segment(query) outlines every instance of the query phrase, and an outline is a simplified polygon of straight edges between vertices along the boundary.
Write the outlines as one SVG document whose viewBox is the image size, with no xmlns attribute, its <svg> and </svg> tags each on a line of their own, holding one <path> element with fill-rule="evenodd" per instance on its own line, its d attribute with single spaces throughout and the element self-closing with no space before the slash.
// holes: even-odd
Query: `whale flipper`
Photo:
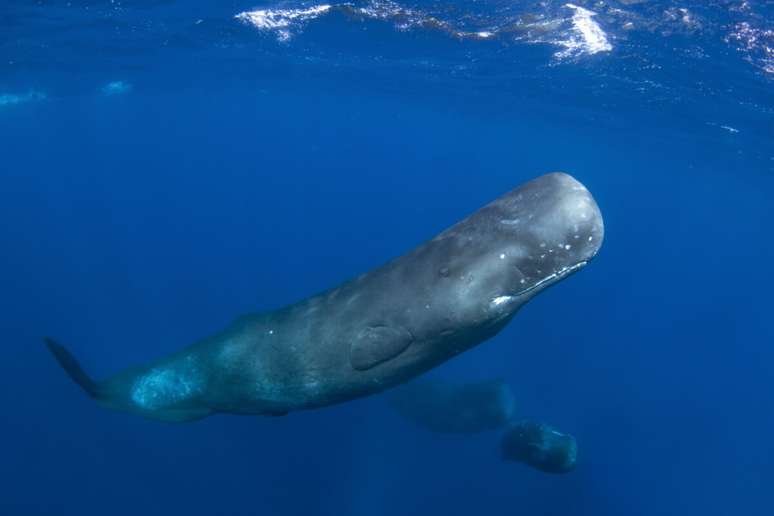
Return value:
<svg viewBox="0 0 774 516">
<path fill-rule="evenodd" d="M 378 325 L 368 327 L 361 331 L 351 344 L 350 353 L 350 363 L 355 370 L 362 371 L 368 370 L 401 354 L 413 341 L 413 337 L 409 331 L 404 328 Z"/>
<path fill-rule="evenodd" d="M 78 362 L 68 350 L 50 338 L 45 337 L 44 341 L 49 351 L 53 354 L 57 361 L 68 374 L 91 398 L 99 398 L 99 390 L 96 382 L 86 374 Z"/>
</svg>

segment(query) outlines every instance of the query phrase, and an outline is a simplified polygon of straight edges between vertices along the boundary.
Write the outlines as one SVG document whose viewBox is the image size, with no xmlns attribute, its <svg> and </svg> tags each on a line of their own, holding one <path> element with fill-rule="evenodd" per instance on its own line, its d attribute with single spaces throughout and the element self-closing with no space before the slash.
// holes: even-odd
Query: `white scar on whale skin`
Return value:
<svg viewBox="0 0 774 516">
<path fill-rule="evenodd" d="M 497 306 L 502 305 L 500 304 L 506 303 L 514 299 L 514 296 L 498 296 L 491 301 L 492 305 Z"/>
</svg>

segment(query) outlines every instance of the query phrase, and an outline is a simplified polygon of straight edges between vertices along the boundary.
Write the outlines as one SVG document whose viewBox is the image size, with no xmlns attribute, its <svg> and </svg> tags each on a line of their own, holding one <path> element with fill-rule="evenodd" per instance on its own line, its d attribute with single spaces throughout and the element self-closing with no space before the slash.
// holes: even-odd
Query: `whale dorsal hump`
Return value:
<svg viewBox="0 0 774 516">
<path fill-rule="evenodd" d="M 353 341 L 350 350 L 350 361 L 353 368 L 362 371 L 370 369 L 399 355 L 412 343 L 413 337 L 409 331 L 402 327 L 379 325 L 371 325 L 360 331 Z"/>
</svg>

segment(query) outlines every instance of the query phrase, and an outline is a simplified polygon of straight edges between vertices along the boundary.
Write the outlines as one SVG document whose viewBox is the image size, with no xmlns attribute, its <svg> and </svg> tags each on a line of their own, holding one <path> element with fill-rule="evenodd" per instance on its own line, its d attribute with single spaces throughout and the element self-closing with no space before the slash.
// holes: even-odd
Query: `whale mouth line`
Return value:
<svg viewBox="0 0 774 516">
<path fill-rule="evenodd" d="M 572 265 L 564 267 L 540 280 L 533 285 L 522 290 L 514 294 L 513 297 L 520 297 L 542 287 L 546 287 L 551 285 L 582 268 L 588 264 L 588 260 L 583 260 Z"/>
<path fill-rule="evenodd" d="M 589 260 L 583 260 L 570 266 L 567 266 L 543 278 L 534 284 L 513 294 L 497 296 L 490 301 L 493 306 L 498 306 L 513 301 L 538 289 L 547 287 L 557 282 L 587 265 Z"/>
</svg>

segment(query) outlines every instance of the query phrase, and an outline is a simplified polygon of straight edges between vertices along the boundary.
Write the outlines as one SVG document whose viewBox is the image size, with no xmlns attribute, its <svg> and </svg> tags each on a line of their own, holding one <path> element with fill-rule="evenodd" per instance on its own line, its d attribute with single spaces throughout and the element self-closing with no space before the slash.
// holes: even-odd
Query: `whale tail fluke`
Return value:
<svg viewBox="0 0 774 516">
<path fill-rule="evenodd" d="M 64 370 L 66 371 L 73 381 L 77 383 L 91 398 L 99 398 L 99 391 L 97 383 L 86 374 L 78 362 L 68 350 L 50 338 L 45 337 L 44 341 L 47 347 Z"/>
<path fill-rule="evenodd" d="M 66 348 L 50 338 L 44 336 L 44 341 L 46 346 L 60 365 L 74 382 L 80 386 L 90 397 L 106 408 L 139 414 L 150 419 L 168 422 L 185 422 L 203 418 L 213 413 L 211 408 L 186 405 L 184 401 L 182 406 L 175 406 L 175 399 L 165 406 L 146 406 L 131 399 L 131 394 L 127 391 L 134 383 L 134 379 L 138 376 L 137 368 L 127 370 L 102 382 L 96 382 L 84 371 L 76 359 Z M 158 400 L 158 394 L 151 389 L 159 386 L 152 384 L 144 386 L 152 390 L 144 395 L 154 401 Z M 161 395 L 170 393 L 163 391 L 163 384 Z"/>
</svg>

